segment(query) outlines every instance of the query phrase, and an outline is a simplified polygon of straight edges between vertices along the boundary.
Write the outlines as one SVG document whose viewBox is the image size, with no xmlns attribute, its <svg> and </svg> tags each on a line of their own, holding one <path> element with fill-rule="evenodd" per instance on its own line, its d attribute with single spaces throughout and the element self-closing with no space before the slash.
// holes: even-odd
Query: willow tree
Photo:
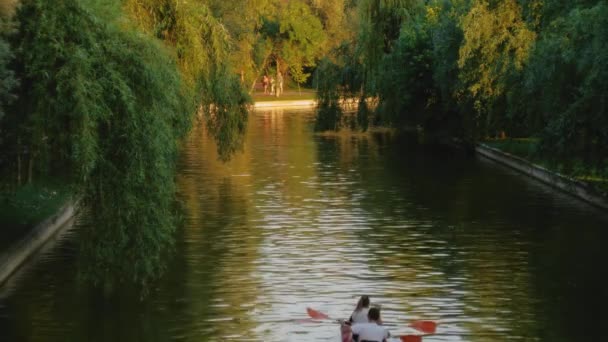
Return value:
<svg viewBox="0 0 608 342">
<path fill-rule="evenodd" d="M 424 6 L 411 6 L 408 11 L 408 16 L 402 20 L 398 37 L 392 44 L 389 52 L 384 54 L 380 62 L 376 77 L 377 83 L 376 87 L 379 100 L 379 105 L 377 111 L 377 117 L 383 125 L 400 127 L 405 124 L 411 126 L 421 125 L 425 124 L 425 117 L 432 113 L 436 102 L 436 91 L 432 70 L 432 41 L 429 20 Z"/>
<path fill-rule="evenodd" d="M 307 4 L 299 1 L 290 1 L 286 3 L 281 2 L 277 4 L 275 15 L 263 17 L 263 24 L 260 30 L 261 35 L 257 45 L 259 70 L 273 69 L 277 72 L 290 73 L 298 83 L 305 82 L 311 74 L 305 72 L 304 68 L 316 66 L 317 59 L 321 57 L 327 37 L 319 18 L 314 15 Z"/>
<path fill-rule="evenodd" d="M 260 29 L 263 24 L 263 18 L 273 15 L 276 11 L 275 5 L 273 0 L 206 0 L 205 2 L 209 7 L 214 15 L 225 27 L 229 34 L 232 42 L 229 57 L 230 63 L 240 75 L 244 83 L 254 89 L 256 81 L 262 75 L 261 65 L 259 53 L 256 49 L 261 38 L 261 34 Z"/>
<path fill-rule="evenodd" d="M 522 9 L 515 0 L 498 1 L 494 3 L 486 0 L 476 0 L 467 14 L 462 19 L 463 42 L 460 48 L 458 64 L 460 71 L 460 78 L 466 84 L 467 93 L 463 95 L 472 97 L 477 117 L 470 121 L 474 126 L 470 128 L 470 133 L 473 137 L 488 134 L 490 129 L 495 131 L 504 129 L 504 120 L 501 116 L 504 112 L 504 108 L 497 110 L 493 107 L 497 102 L 504 99 L 505 91 L 509 84 L 509 77 L 520 72 L 527 61 L 536 36 L 522 17 Z"/>
<path fill-rule="evenodd" d="M 320 62 L 315 74 L 315 84 L 317 91 L 317 96 L 318 102 L 315 123 L 315 131 L 338 131 L 342 126 L 343 115 L 340 103 L 341 98 L 340 87 L 342 76 L 342 67 L 333 62 L 327 58 L 323 58 Z"/>
<path fill-rule="evenodd" d="M 470 1 L 466 0 L 436 0 L 430 2 L 426 10 L 426 19 L 431 42 L 432 58 L 431 66 L 434 85 L 433 92 L 434 98 L 428 102 L 434 104 L 430 107 L 434 110 L 434 114 L 426 119 L 425 129 L 435 131 L 439 134 L 447 134 L 453 137 L 464 138 L 472 143 L 464 133 L 464 127 L 472 126 L 464 121 L 473 117 L 467 114 L 473 111 L 468 97 L 460 96 L 467 91 L 459 75 L 460 70 L 458 66 L 459 52 L 463 39 L 462 28 L 460 24 L 463 16 L 467 14 L 470 7 Z"/>
<path fill-rule="evenodd" d="M 331 56 L 333 50 L 339 47 L 343 42 L 352 40 L 356 32 L 357 22 L 356 7 L 354 1 L 338 0 L 327 1 L 323 0 L 305 0 L 310 7 L 314 15 L 319 18 L 325 32 L 327 39 L 324 45 L 320 47 L 323 56 Z"/>
<path fill-rule="evenodd" d="M 179 141 L 188 130 L 192 113 L 195 107 L 171 57 L 163 47 L 138 33 L 113 24 L 96 15 L 92 9 L 78 0 L 24 0 L 17 14 L 18 34 L 12 38 L 16 47 L 17 72 L 22 82 L 18 90 L 19 98 L 9 114 L 19 118 L 24 134 L 21 139 L 56 176 L 62 175 L 73 183 L 86 211 L 81 249 L 82 277 L 106 289 L 127 282 L 144 286 L 161 274 L 165 266 L 163 257 L 171 247 L 176 224 L 173 209 L 175 188 L 174 175 Z"/>
<path fill-rule="evenodd" d="M 400 35 L 402 24 L 411 17 L 411 12 L 422 6 L 422 2 L 415 0 L 364 0 L 357 3 L 357 20 L 352 28 L 356 33 L 352 41 L 348 41 L 337 49 L 335 61 L 342 69 L 340 75 L 341 79 L 331 82 L 339 89 L 335 89 L 344 97 L 358 98 L 358 111 L 354 120 L 347 120 L 353 127 L 366 129 L 369 123 L 379 124 L 379 116 L 370 117 L 368 98 L 378 98 L 380 81 L 387 81 L 381 76 L 388 74 L 383 69 L 382 62 L 385 57 L 393 52 L 396 42 Z M 323 76 L 319 70 L 317 77 L 321 83 L 327 84 L 327 77 L 337 73 L 329 73 Z M 336 114 L 324 117 L 342 117 Z M 336 128 L 341 127 L 343 123 L 338 122 Z M 337 110 L 342 110 L 338 107 L 331 106 Z M 320 103 L 326 100 L 320 97 Z M 317 127 L 328 126 L 324 124 Z"/>
<path fill-rule="evenodd" d="M 553 1 L 548 4 L 546 16 L 547 26 L 541 30 L 538 42 L 532 52 L 529 64 L 525 71 L 525 87 L 518 93 L 518 97 L 526 106 L 519 106 L 528 118 L 538 123 L 541 140 L 541 150 L 544 156 L 560 166 L 562 172 L 574 175 L 585 173 L 605 176 L 608 172 L 608 88 L 608 4 L 604 1 L 595 1 L 595 5 L 589 5 L 589 0 L 576 4 L 559 4 Z"/>
<path fill-rule="evenodd" d="M 357 51 L 358 57 L 362 60 L 366 92 L 372 95 L 377 94 L 377 76 L 381 73 L 380 64 L 384 56 L 392 52 L 398 38 L 400 34 L 402 23 L 406 20 L 411 17 L 411 10 L 422 5 L 422 1 L 412 0 L 364 0 L 359 2 L 358 6 L 360 19 L 359 20 L 359 32 L 357 38 Z"/>
<path fill-rule="evenodd" d="M 127 0 L 127 9 L 131 17 L 135 18 L 140 26 L 146 31 L 165 41 L 168 45 L 176 50 L 178 65 L 189 85 L 195 92 L 208 127 L 217 142 L 220 158 L 227 160 L 231 154 L 242 147 L 244 131 L 246 127 L 249 99 L 239 77 L 239 70 L 230 63 L 234 47 L 231 43 L 231 37 L 225 26 L 220 23 L 207 6 L 200 2 L 193 1 L 153 0 L 139 1 Z"/>
</svg>

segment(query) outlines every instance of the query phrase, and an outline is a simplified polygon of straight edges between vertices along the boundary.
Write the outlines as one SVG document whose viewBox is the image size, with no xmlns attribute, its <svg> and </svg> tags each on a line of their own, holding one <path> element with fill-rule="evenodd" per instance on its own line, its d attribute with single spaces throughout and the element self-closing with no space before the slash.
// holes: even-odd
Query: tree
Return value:
<svg viewBox="0 0 608 342">
<path fill-rule="evenodd" d="M 262 58 L 258 58 L 260 71 L 266 69 L 274 62 L 276 71 L 285 74 L 288 70 L 303 83 L 311 75 L 304 72 L 304 68 L 314 66 L 321 55 L 323 45 L 326 39 L 326 35 L 319 19 L 312 14 L 308 4 L 296 1 L 290 1 L 285 4 L 283 3 L 278 4 L 276 16 L 270 17 L 265 17 L 260 31 L 261 36 L 257 46 Z"/>
<path fill-rule="evenodd" d="M 526 116 L 539 122 L 539 128 L 542 132 L 541 150 L 546 156 L 563 165 L 563 172 L 571 174 L 590 170 L 605 174 L 608 167 L 608 154 L 604 146 L 608 146 L 608 66 L 608 5 L 603 1 L 598 1 L 594 6 L 586 7 L 572 6 L 569 12 L 562 16 L 558 16 L 544 29 L 532 54 L 529 66 L 525 72 L 526 86 L 520 94 L 521 100 L 527 104 Z"/>
<path fill-rule="evenodd" d="M 378 121 L 386 125 L 400 126 L 406 123 L 410 125 L 424 124 L 423 116 L 433 111 L 431 104 L 435 102 L 436 92 L 433 80 L 432 67 L 432 51 L 429 27 L 426 22 L 425 13 L 421 8 L 420 12 L 409 11 L 411 15 L 408 20 L 403 21 L 399 35 L 392 48 L 390 53 L 385 54 L 380 62 L 377 77 L 378 83 L 377 87 L 380 101 L 378 111 Z"/>
<path fill-rule="evenodd" d="M 81 249 L 82 277 L 102 287 L 109 288 L 124 283 L 134 283 L 144 287 L 161 274 L 165 267 L 163 257 L 171 248 L 176 221 L 173 208 L 175 188 L 174 173 L 179 141 L 188 130 L 192 114 L 195 110 L 189 90 L 182 81 L 177 67 L 166 50 L 153 40 L 98 17 L 78 0 L 24 0 L 18 14 L 19 32 L 13 39 L 17 47 L 17 70 L 22 81 L 18 91 L 19 99 L 11 109 L 12 122 L 20 124 L 13 129 L 48 173 L 67 178 L 78 192 L 86 209 Z"/>
<path fill-rule="evenodd" d="M 333 49 L 337 48 L 345 41 L 352 40 L 356 31 L 357 23 L 354 8 L 344 0 L 334 0 L 330 1 L 314 0 L 306 0 L 312 10 L 313 14 L 320 19 L 325 33 L 328 38 L 322 47 L 323 55 L 327 56 L 331 54 Z"/>
<path fill-rule="evenodd" d="M 275 7 L 272 0 L 208 0 L 206 2 L 212 11 L 214 16 L 219 19 L 229 33 L 232 41 L 229 57 L 230 63 L 238 73 L 242 75 L 246 85 L 255 84 L 256 79 L 260 76 L 259 63 L 256 59 L 256 45 L 261 36 L 260 31 L 263 21 L 262 19 L 275 13 Z"/>
<path fill-rule="evenodd" d="M 460 71 L 461 80 L 466 84 L 468 93 L 473 99 L 475 108 L 479 116 L 475 124 L 481 125 L 473 130 L 483 135 L 496 122 L 500 121 L 500 111 L 491 109 L 495 102 L 503 96 L 508 85 L 508 78 L 512 71 L 520 72 L 528 58 L 532 46 L 536 38 L 536 34 L 528 28 L 522 17 L 521 8 L 514 0 L 499 1 L 496 6 L 485 0 L 475 0 L 468 14 L 462 18 L 463 42 L 460 48 L 458 64 Z M 495 130 L 502 128 L 494 126 Z"/>
<path fill-rule="evenodd" d="M 357 57 L 362 62 L 365 84 L 364 91 L 371 95 L 376 95 L 378 82 L 376 77 L 380 72 L 380 64 L 384 55 L 392 52 L 395 43 L 399 37 L 400 32 L 403 21 L 410 17 L 410 11 L 420 6 L 421 2 L 414 0 L 364 0 L 359 2 L 358 6 L 359 14 L 359 31 L 357 37 Z"/>
<path fill-rule="evenodd" d="M 459 137 L 470 145 L 474 144 L 472 133 L 468 129 L 473 126 L 470 122 L 474 117 L 474 111 L 470 105 L 470 99 L 462 94 L 466 94 L 466 88 L 461 79 L 458 66 L 459 50 L 463 40 L 463 33 L 460 23 L 462 17 L 467 14 L 470 7 L 468 0 L 450 1 L 438 0 L 431 2 L 427 8 L 426 18 L 429 23 L 429 27 L 432 44 L 432 68 L 436 99 L 435 115 L 426 122 L 425 129 L 442 131 L 451 137 Z"/>
<path fill-rule="evenodd" d="M 206 120 L 208 127 L 217 141 L 220 158 L 227 160 L 234 152 L 242 147 L 243 135 L 246 127 L 249 98 L 245 91 L 234 65 L 230 65 L 232 48 L 230 32 L 214 16 L 209 8 L 200 2 L 190 1 L 148 0 L 144 2 L 129 0 L 127 6 L 129 14 L 134 17 L 143 29 L 162 39 L 176 50 L 178 63 L 184 77 L 197 95 L 196 101 L 200 103 L 200 109 Z"/>
<path fill-rule="evenodd" d="M 327 75 L 322 75 L 322 69 L 317 71 L 319 81 L 326 85 L 333 84 L 341 98 L 356 96 L 359 100 L 358 112 L 355 120 L 351 120 L 355 127 L 366 129 L 370 122 L 379 123 L 378 116 L 370 120 L 370 113 L 367 101 L 368 97 L 375 97 L 379 95 L 381 82 L 386 82 L 390 76 L 382 70 L 384 57 L 392 53 L 401 31 L 402 23 L 421 7 L 421 2 L 413 0 L 386 1 L 382 0 L 365 0 L 357 3 L 358 20 L 350 30 L 357 31 L 353 41 L 347 41 L 337 47 L 333 53 L 336 66 L 342 67 L 342 72 L 331 72 Z M 328 117 L 343 121 L 339 112 L 331 115 L 324 114 L 322 119 L 319 115 L 316 120 L 323 120 L 323 124 L 318 123 L 317 127 L 330 127 L 341 128 L 343 123 L 328 124 Z M 329 77 L 333 75 L 340 75 L 341 79 L 328 82 Z M 338 106 L 329 106 L 323 110 L 340 110 Z M 381 74 L 387 76 L 380 81 Z M 334 92 L 326 90 L 326 95 Z M 320 96 L 321 101 L 325 100 Z"/>
<path fill-rule="evenodd" d="M 15 95 L 13 93 L 13 89 L 17 84 L 14 73 L 9 67 L 9 64 L 13 57 L 12 52 L 8 43 L 3 37 L 0 37 L 0 121 L 4 115 L 5 108 L 15 99 Z M 0 25 L 2 25 L 1 21 Z"/>
</svg>

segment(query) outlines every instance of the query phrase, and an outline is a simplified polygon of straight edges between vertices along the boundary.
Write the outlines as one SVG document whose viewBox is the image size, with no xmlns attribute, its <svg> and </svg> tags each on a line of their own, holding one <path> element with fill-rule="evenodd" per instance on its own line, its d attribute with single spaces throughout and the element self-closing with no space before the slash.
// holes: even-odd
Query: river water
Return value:
<svg viewBox="0 0 608 342">
<path fill-rule="evenodd" d="M 306 307 L 312 307 L 336 318 L 348 318 L 360 294 L 369 294 L 374 304 L 381 305 L 384 322 L 394 334 L 408 333 L 408 323 L 416 319 L 433 319 L 439 323 L 437 334 L 425 337 L 426 341 L 601 341 L 608 316 L 607 266 L 608 219 L 604 213 L 494 163 L 452 150 L 418 145 L 415 139 L 383 133 L 360 135 L 314 135 L 312 112 L 278 109 L 252 112 L 243 150 L 225 164 L 217 160 L 216 147 L 201 128 L 194 130 L 183 151 L 178 178 L 180 200 L 184 206 L 184 226 L 177 231 L 175 255 L 168 262 L 169 270 L 149 296 L 141 300 L 128 288 L 109 298 L 77 282 L 77 228 L 66 232 L 54 246 L 3 288 L 0 297 L 0 341 L 339 341 L 338 327 L 333 322 L 307 322 Z"/>
</svg>

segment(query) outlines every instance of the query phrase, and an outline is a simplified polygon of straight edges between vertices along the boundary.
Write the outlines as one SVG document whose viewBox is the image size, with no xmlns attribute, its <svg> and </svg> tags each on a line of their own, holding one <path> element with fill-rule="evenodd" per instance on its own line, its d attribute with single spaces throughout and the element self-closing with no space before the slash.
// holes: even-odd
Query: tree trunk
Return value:
<svg viewBox="0 0 608 342">
<path fill-rule="evenodd" d="M 21 139 L 22 138 L 18 137 L 17 142 L 17 185 L 20 186 L 21 186 Z"/>
<path fill-rule="evenodd" d="M 34 158 L 35 158 L 33 153 L 30 153 L 29 163 L 28 168 L 28 184 L 31 184 L 33 180 L 33 172 Z"/>
<path fill-rule="evenodd" d="M 282 94 L 280 94 L 281 90 L 281 84 L 279 81 L 279 74 L 281 73 L 280 68 L 280 64 L 278 56 L 277 56 L 275 60 L 276 66 L 276 84 L 275 93 L 276 97 L 278 97 Z"/>
<path fill-rule="evenodd" d="M 256 76 L 252 84 L 249 94 L 251 94 L 253 93 L 255 89 L 255 85 L 258 77 L 262 75 L 259 75 L 259 72 L 256 72 Z M 260 70 L 263 71 L 266 67 L 268 60 L 271 55 L 269 53 L 264 59 L 261 66 Z"/>
</svg>

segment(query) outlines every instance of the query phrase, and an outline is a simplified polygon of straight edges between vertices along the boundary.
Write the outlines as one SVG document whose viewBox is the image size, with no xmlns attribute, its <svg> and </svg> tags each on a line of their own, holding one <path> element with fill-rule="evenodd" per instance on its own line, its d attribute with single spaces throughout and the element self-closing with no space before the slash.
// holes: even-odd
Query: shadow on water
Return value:
<svg viewBox="0 0 608 342">
<path fill-rule="evenodd" d="M 582 336 L 599 338 L 604 335 L 596 329 L 581 331 L 581 327 L 602 326 L 608 317 L 603 309 L 608 301 L 608 291 L 602 284 L 608 273 L 597 261 L 608 258 L 602 247 L 608 237 L 604 228 L 608 222 L 605 214 L 570 197 L 486 160 L 473 158 L 460 150 L 438 145 L 420 145 L 412 135 L 386 136 L 379 139 L 377 135 L 364 138 L 324 139 L 318 144 L 324 159 L 321 164 L 356 169 L 360 172 L 350 180 L 361 186 L 361 194 L 357 196 L 360 208 L 368 214 L 369 229 L 356 230 L 370 263 L 379 269 L 390 267 L 380 277 L 360 275 L 362 279 L 386 284 L 391 281 L 407 283 L 407 288 L 397 288 L 401 296 L 407 296 L 408 311 L 423 317 L 441 318 L 442 326 L 453 333 L 475 336 L 492 336 L 520 340 L 575 341 Z M 388 284 L 383 292 L 386 297 L 390 292 Z M 477 317 L 469 322 L 461 317 Z M 581 293 L 583 288 L 590 292 Z"/>
</svg>

